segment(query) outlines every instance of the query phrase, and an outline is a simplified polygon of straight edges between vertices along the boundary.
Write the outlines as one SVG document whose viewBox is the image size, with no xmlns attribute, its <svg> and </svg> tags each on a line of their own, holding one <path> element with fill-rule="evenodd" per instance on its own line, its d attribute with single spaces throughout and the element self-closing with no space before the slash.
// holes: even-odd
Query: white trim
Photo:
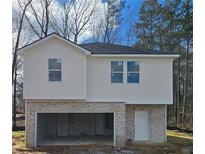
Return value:
<svg viewBox="0 0 205 154">
<path fill-rule="evenodd" d="M 27 139 L 28 137 L 27 138 L 28 134 L 27 131 L 28 133 L 27 129 L 28 131 L 28 103 L 26 99 L 25 101 L 25 123 L 24 121 L 25 127 L 25 133 L 26 145 L 27 143 Z"/>
<path fill-rule="evenodd" d="M 93 125 L 92 125 L 92 134 L 95 135 L 95 115 L 94 114 L 92 114 L 92 123 Z M 69 124 L 68 124 L 69 125 Z M 69 127 L 69 126 L 68 126 Z"/>
<path fill-rule="evenodd" d="M 91 56 L 96 57 L 145 57 L 150 58 L 148 57 L 155 58 L 153 57 L 159 58 L 157 57 L 164 58 L 177 58 L 181 56 L 178 54 L 91 54 Z"/>
<path fill-rule="evenodd" d="M 133 100 L 129 101 L 125 101 L 126 103 L 124 104 L 136 104 L 140 105 L 138 104 L 147 105 L 158 105 L 156 104 L 163 105 L 161 104 L 167 105 L 171 105 L 174 103 L 172 101 L 168 101 L 158 100 L 154 101 L 150 100 L 143 100 L 139 101 L 141 100 L 135 101 L 131 101 Z"/>
<path fill-rule="evenodd" d="M 58 113 L 113 113 L 114 115 L 114 112 L 112 111 L 93 111 L 95 112 L 91 111 L 64 111 L 60 112 L 62 111 L 58 112 L 57 111 L 53 112 L 47 112 L 41 111 L 39 112 L 39 111 L 35 113 L 55 113 L 53 114 Z"/>
<path fill-rule="evenodd" d="M 63 74 L 62 73 L 62 69 L 63 63 L 62 58 L 49 58 L 48 61 L 48 81 L 50 83 L 62 82 Z M 49 68 L 50 65 L 49 64 L 50 64 L 49 61 L 50 60 L 52 59 L 59 60 L 60 60 L 61 68 L 59 69 L 53 69 Z M 50 81 L 50 72 L 52 72 L 53 71 L 57 72 L 57 71 L 61 73 L 61 77 L 60 80 L 54 81 Z"/>
<path fill-rule="evenodd" d="M 61 37 L 54 33 L 55 34 L 52 34 L 46 37 L 41 39 L 42 40 L 38 40 L 35 42 L 30 44 L 30 45 L 23 47 L 17 51 L 19 52 L 17 53 L 21 54 L 28 49 L 29 49 L 47 40 L 51 38 L 56 38 L 64 42 L 64 43 L 68 43 L 68 44 L 73 46 L 80 50 L 81 52 L 82 50 L 85 55 L 90 55 L 91 53 L 91 52 L 79 46 L 74 43 L 71 42 L 66 39 Z"/>
<path fill-rule="evenodd" d="M 162 100 L 155 100 L 157 101 L 149 100 L 129 100 L 121 99 L 121 100 L 117 98 L 96 98 L 98 99 L 94 98 L 95 99 L 91 98 L 87 98 L 86 100 L 85 98 L 85 102 L 91 103 L 95 102 L 96 103 L 120 103 L 131 104 L 135 105 L 136 104 L 141 105 L 139 104 L 144 105 L 156 105 L 158 104 L 163 105 L 161 104 L 168 105 L 172 105 L 173 103 L 172 101 Z M 139 84 L 135 84 L 129 83 L 129 84 L 134 86 Z M 116 83 L 111 83 L 114 84 Z"/>
<path fill-rule="evenodd" d="M 140 84 L 140 73 L 141 75 L 140 70 L 141 70 L 140 67 L 140 62 L 139 61 L 131 60 L 127 60 L 126 63 L 127 70 L 125 71 L 127 71 L 126 74 L 127 78 L 126 83 L 129 84 Z M 128 82 L 128 74 L 132 74 L 133 72 L 135 74 L 139 73 L 139 82 Z M 137 71 L 128 71 L 128 64 L 130 62 L 132 62 L 136 63 L 137 62 L 139 66 L 139 70 Z"/>
<path fill-rule="evenodd" d="M 115 117 L 116 113 L 114 111 L 113 116 L 113 126 L 114 124 L 113 131 L 113 136 L 114 148 L 116 145 L 116 130 L 114 129 L 116 129 L 115 125 L 116 127 L 116 121 L 115 120 L 116 118 Z"/>
<path fill-rule="evenodd" d="M 110 61 L 110 66 L 111 70 L 110 77 L 111 75 L 110 82 L 112 84 L 120 84 L 124 83 L 124 63 L 125 61 L 118 60 L 120 61 L 115 60 L 114 61 Z M 112 71 L 112 62 L 118 62 L 116 63 L 122 62 L 122 71 Z M 122 82 L 112 82 L 112 74 L 122 74 Z"/>
<path fill-rule="evenodd" d="M 85 58 L 85 63 L 84 67 L 85 73 L 84 71 L 85 77 L 84 77 L 85 79 L 84 82 L 85 80 L 84 84 L 85 90 L 84 91 L 85 101 L 87 97 L 87 58 Z"/>
<path fill-rule="evenodd" d="M 35 112 L 35 125 L 34 123 L 35 131 L 35 136 L 34 147 L 37 147 L 37 112 Z"/>
<path fill-rule="evenodd" d="M 167 132 L 166 134 L 167 130 L 167 105 L 165 105 L 165 142 L 167 142 Z"/>
</svg>

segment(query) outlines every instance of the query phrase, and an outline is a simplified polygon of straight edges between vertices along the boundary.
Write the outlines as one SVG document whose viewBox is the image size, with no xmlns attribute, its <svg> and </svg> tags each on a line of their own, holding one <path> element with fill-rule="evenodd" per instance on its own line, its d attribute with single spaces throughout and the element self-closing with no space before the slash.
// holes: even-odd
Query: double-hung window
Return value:
<svg viewBox="0 0 205 154">
<path fill-rule="evenodd" d="M 127 83 L 139 83 L 140 77 L 140 75 L 139 72 L 140 74 L 139 70 L 140 72 L 140 67 L 139 62 L 135 61 L 128 61 L 127 64 Z"/>
<path fill-rule="evenodd" d="M 112 61 L 111 64 L 111 83 L 123 83 L 123 61 Z"/>
<path fill-rule="evenodd" d="M 48 69 L 49 77 L 49 81 L 61 81 L 62 76 L 61 73 L 62 75 L 61 71 L 61 67 L 62 63 L 61 59 L 48 59 Z"/>
</svg>

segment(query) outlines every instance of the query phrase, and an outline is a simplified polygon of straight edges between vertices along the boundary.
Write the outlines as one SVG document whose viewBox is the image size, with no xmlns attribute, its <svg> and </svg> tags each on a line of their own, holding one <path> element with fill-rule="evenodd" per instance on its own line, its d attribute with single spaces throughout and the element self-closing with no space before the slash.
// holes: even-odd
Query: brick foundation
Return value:
<svg viewBox="0 0 205 154">
<path fill-rule="evenodd" d="M 36 119 L 36 113 L 61 113 L 82 112 L 87 113 L 85 112 L 96 113 L 100 112 L 98 113 L 114 112 L 114 118 L 115 124 L 114 128 L 115 136 L 114 142 L 116 147 L 121 147 L 125 146 L 126 142 L 126 120 L 125 107 L 125 103 L 98 103 L 78 102 L 56 102 L 52 101 L 50 102 L 45 101 L 45 102 L 37 100 L 27 100 L 26 105 L 26 145 L 29 147 L 35 147 L 36 141 L 36 127 L 35 123 Z"/>
<path fill-rule="evenodd" d="M 164 105 L 126 105 L 126 136 L 127 140 L 131 139 L 133 141 L 131 142 L 137 143 L 135 140 L 135 121 L 134 117 L 135 115 L 135 111 L 149 111 L 150 113 L 150 128 L 151 126 L 150 141 L 146 142 L 148 143 L 161 143 L 166 142 L 167 139 L 166 134 L 166 106 Z"/>
<path fill-rule="evenodd" d="M 147 143 L 159 143 L 166 142 L 167 138 L 166 137 L 166 105 L 127 105 L 124 103 L 109 103 L 103 102 L 105 103 L 77 102 L 61 102 L 63 101 L 58 102 L 53 100 L 52 101 L 46 100 L 48 101 L 38 100 L 27 100 L 26 103 L 26 145 L 29 147 L 35 147 L 36 141 L 36 125 L 35 120 L 36 122 L 36 113 L 76 113 L 87 113 L 85 112 L 92 113 L 106 113 L 114 112 L 114 121 L 115 127 L 114 125 L 115 131 L 114 129 L 115 134 L 114 141 L 116 147 L 122 147 L 126 145 L 126 140 L 130 142 L 135 143 L 135 127 L 134 129 L 135 123 L 134 116 L 136 111 L 150 111 L 151 132 L 150 141 Z"/>
</svg>

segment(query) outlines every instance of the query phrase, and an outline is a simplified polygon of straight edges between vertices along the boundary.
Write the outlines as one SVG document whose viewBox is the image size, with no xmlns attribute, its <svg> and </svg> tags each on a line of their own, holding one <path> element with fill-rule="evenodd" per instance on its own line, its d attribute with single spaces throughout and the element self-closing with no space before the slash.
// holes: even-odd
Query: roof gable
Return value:
<svg viewBox="0 0 205 154">
<path fill-rule="evenodd" d="M 23 47 L 18 49 L 18 53 L 21 54 L 25 51 L 31 48 L 52 38 L 56 38 L 61 41 L 78 49 L 79 49 L 79 51 L 86 55 L 90 55 L 100 57 L 98 56 L 105 57 L 133 57 L 131 56 L 140 57 L 168 57 L 175 58 L 179 57 L 179 54 L 170 52 L 165 52 L 153 50 L 149 50 L 137 49 L 133 47 L 126 46 L 114 44 L 96 43 L 90 43 L 78 45 L 71 41 L 63 37 L 56 33 L 52 33 L 47 36 L 38 40 L 35 41 Z"/>
<path fill-rule="evenodd" d="M 90 55 L 92 53 L 89 50 L 82 47 L 78 45 L 67 39 L 66 39 L 59 35 L 55 33 L 53 33 L 41 39 L 35 41 L 23 47 L 18 49 L 18 53 L 20 54 L 29 49 L 50 39 L 55 38 L 63 42 L 76 48 L 84 54 L 86 55 Z"/>
</svg>

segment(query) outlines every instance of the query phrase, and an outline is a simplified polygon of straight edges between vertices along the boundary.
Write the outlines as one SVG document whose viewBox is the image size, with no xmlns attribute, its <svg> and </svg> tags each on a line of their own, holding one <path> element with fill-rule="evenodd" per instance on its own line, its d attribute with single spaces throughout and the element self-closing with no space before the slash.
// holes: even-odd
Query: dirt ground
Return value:
<svg viewBox="0 0 205 154">
<path fill-rule="evenodd" d="M 168 130 L 167 132 L 168 142 L 164 144 L 142 145 L 136 145 L 128 146 L 124 148 L 115 148 L 111 146 L 88 145 L 80 146 L 57 146 L 53 147 L 49 146 L 39 147 L 35 149 L 27 148 L 26 149 L 25 142 L 25 132 L 23 131 L 13 131 L 12 136 L 12 146 L 13 154 L 192 154 L 193 148 L 193 138 L 192 134 L 183 133 L 176 131 L 172 130 Z M 17 125 L 23 126 L 24 124 L 24 118 L 20 115 L 18 115 Z"/>
<path fill-rule="evenodd" d="M 25 132 L 23 131 L 14 131 L 12 135 L 13 142 L 12 145 L 13 150 L 13 154 L 191 154 L 193 149 L 192 148 L 193 143 L 192 136 L 193 135 L 178 132 L 176 131 L 168 131 L 167 136 L 168 134 L 168 141 L 166 144 L 162 144 L 144 145 L 136 145 L 128 146 L 125 148 L 121 148 L 121 149 L 110 146 L 89 145 L 79 146 L 59 146 L 51 147 L 47 146 L 43 147 L 39 147 L 35 149 L 27 148 L 25 146 Z"/>
<path fill-rule="evenodd" d="M 16 125 L 19 127 L 24 127 L 25 125 L 25 118 L 24 114 L 16 114 Z"/>
</svg>

